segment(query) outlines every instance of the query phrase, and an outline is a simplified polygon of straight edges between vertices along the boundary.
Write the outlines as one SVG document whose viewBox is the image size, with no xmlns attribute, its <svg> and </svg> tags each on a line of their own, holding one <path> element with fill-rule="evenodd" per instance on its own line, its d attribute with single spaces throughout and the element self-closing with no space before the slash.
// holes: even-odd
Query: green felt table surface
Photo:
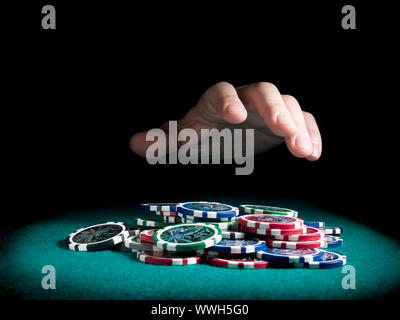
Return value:
<svg viewBox="0 0 400 320">
<path fill-rule="evenodd" d="M 399 289 L 400 281 L 400 257 L 399 242 L 372 228 L 340 215 L 340 212 L 328 212 L 308 204 L 295 201 L 276 202 L 270 199 L 256 200 L 235 198 L 219 200 L 233 205 L 244 203 L 253 203 L 285 206 L 298 210 L 300 217 L 307 221 L 325 221 L 328 226 L 343 227 L 344 246 L 331 250 L 347 255 L 348 264 L 354 266 L 356 273 L 356 289 L 343 289 L 341 284 L 343 279 L 342 268 L 324 270 L 296 269 L 279 269 L 273 268 L 252 270 L 219 268 L 204 264 L 185 266 L 162 266 L 146 264 L 136 260 L 132 253 L 115 250 L 109 250 L 94 252 L 77 252 L 66 249 L 64 242 L 65 237 L 72 232 L 84 226 L 110 221 L 122 221 L 129 224 L 134 217 L 151 217 L 151 214 L 134 207 L 76 210 L 22 227 L 7 235 L 7 239 L 2 239 L 1 259 L 0 264 L 1 276 L 0 280 L 2 289 L 20 299 L 356 299 L 383 298 Z M 53 265 L 56 270 L 56 290 L 44 290 L 41 286 L 42 276 L 41 270 L 44 265 Z"/>
</svg>

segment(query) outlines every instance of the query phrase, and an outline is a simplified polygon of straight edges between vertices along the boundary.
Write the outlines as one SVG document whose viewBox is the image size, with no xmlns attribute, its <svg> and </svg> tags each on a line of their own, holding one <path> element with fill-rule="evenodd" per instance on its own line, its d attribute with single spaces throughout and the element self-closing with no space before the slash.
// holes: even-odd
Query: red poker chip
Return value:
<svg viewBox="0 0 400 320">
<path fill-rule="evenodd" d="M 290 217 L 281 215 L 261 214 L 252 214 L 248 215 L 244 215 L 239 217 L 238 221 L 241 226 L 252 228 L 263 229 L 295 229 L 303 227 L 303 220 L 299 218 L 295 217 Z"/>
<path fill-rule="evenodd" d="M 174 211 L 150 211 L 150 212 L 160 216 L 169 216 L 173 217 L 177 216 L 177 213 Z"/>
<path fill-rule="evenodd" d="M 157 229 L 149 229 L 141 231 L 140 236 L 141 243 L 142 242 L 144 242 L 152 244 L 154 243 L 153 236 Z"/>
<path fill-rule="evenodd" d="M 201 257 L 194 256 L 192 257 L 180 257 L 172 256 L 174 257 L 162 256 L 164 257 L 159 256 L 155 256 L 149 255 L 141 251 L 138 251 L 137 255 L 137 259 L 141 261 L 142 262 L 149 264 L 162 265 L 186 265 L 199 264 L 201 260 Z"/>
<path fill-rule="evenodd" d="M 307 231 L 307 227 L 305 226 L 299 228 L 289 229 L 275 229 L 255 228 L 247 227 L 242 225 L 241 228 L 243 232 L 251 233 L 259 235 L 263 235 L 267 236 L 274 235 L 286 236 L 293 235 L 305 234 Z"/>
<path fill-rule="evenodd" d="M 297 241 L 299 242 L 293 241 L 283 241 L 271 240 L 267 240 L 267 246 L 270 247 L 274 248 L 293 249 L 313 249 L 320 248 L 326 246 L 326 241 L 324 238 L 323 240 L 311 241 Z"/>
<path fill-rule="evenodd" d="M 268 261 L 261 260 L 257 260 L 259 259 L 249 257 L 237 259 L 228 259 L 213 257 L 208 257 L 207 260 L 208 264 L 219 267 L 231 268 L 236 269 L 250 269 L 267 268 L 269 263 L 268 264 Z"/>
<path fill-rule="evenodd" d="M 286 241 L 313 241 L 320 240 L 324 239 L 325 235 L 323 231 L 318 228 L 311 227 L 307 227 L 306 229 L 306 233 L 302 234 L 292 235 L 267 235 L 268 239 Z"/>
</svg>

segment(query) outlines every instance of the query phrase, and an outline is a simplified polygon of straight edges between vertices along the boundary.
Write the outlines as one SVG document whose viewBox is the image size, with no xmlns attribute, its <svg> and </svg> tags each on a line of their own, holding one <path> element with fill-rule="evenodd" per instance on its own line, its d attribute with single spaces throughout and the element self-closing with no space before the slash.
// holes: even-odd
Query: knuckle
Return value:
<svg viewBox="0 0 400 320">
<path fill-rule="evenodd" d="M 278 90 L 276 86 L 273 84 L 269 82 L 257 82 L 259 83 L 255 83 L 254 86 L 256 90 L 263 91 Z"/>
<path fill-rule="evenodd" d="M 229 89 L 234 88 L 233 85 L 225 81 L 220 81 L 222 82 L 219 82 L 213 85 L 211 88 L 220 89 Z"/>
<path fill-rule="evenodd" d="M 315 117 L 309 112 L 303 111 L 303 115 L 306 120 L 316 122 Z"/>
<path fill-rule="evenodd" d="M 214 100 L 218 97 L 220 96 L 221 92 L 229 92 L 231 88 L 232 89 L 234 90 L 234 88 L 230 83 L 223 81 L 224 82 L 219 82 L 213 85 L 207 89 L 203 95 L 206 100 Z"/>
<path fill-rule="evenodd" d="M 294 104 L 294 103 L 298 104 L 298 101 L 294 96 L 290 95 L 282 95 L 282 97 L 286 102 Z"/>
<path fill-rule="evenodd" d="M 272 101 L 268 103 L 268 106 L 271 111 L 276 112 L 278 110 L 282 110 L 280 109 L 284 108 L 284 104 L 282 102 L 278 101 Z"/>
</svg>

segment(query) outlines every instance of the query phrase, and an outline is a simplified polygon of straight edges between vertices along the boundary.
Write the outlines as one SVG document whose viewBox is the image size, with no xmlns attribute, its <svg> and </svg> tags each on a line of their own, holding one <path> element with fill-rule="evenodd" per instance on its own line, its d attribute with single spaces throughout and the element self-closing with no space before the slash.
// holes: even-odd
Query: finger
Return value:
<svg viewBox="0 0 400 320">
<path fill-rule="evenodd" d="M 230 84 L 226 82 L 220 82 L 207 89 L 200 99 L 198 103 L 195 107 L 202 117 L 208 121 L 217 122 L 225 121 L 229 123 L 236 124 L 241 123 L 247 119 L 247 111 L 237 94 L 236 89 Z"/>
<path fill-rule="evenodd" d="M 313 153 L 309 156 L 305 158 L 309 160 L 312 161 L 318 160 L 320 158 L 322 151 L 322 140 L 318 126 L 314 117 L 311 113 L 305 112 L 303 112 L 303 114 L 306 125 L 311 141 L 313 145 Z"/>
<path fill-rule="evenodd" d="M 313 146 L 308 132 L 303 113 L 299 104 L 295 98 L 291 96 L 287 95 L 281 95 L 296 124 L 296 129 L 294 133 L 284 138 L 291 153 L 295 156 L 300 158 L 304 158 L 310 156 L 313 152 Z"/>
<path fill-rule="evenodd" d="M 143 131 L 135 134 L 132 136 L 129 142 L 130 147 L 134 153 L 135 152 L 138 155 L 142 157 L 146 157 L 146 151 L 149 146 L 155 142 L 153 141 L 146 141 L 146 137 L 147 131 Z"/>
<path fill-rule="evenodd" d="M 151 131 L 144 131 L 137 133 L 132 136 L 129 143 L 132 150 L 137 154 L 142 157 L 146 157 L 147 148 L 153 144 L 154 144 L 154 140 L 153 136 L 147 137 L 150 132 Z M 165 133 L 166 137 L 166 141 L 165 152 L 168 152 L 169 148 L 169 121 L 167 121 L 162 124 L 158 130 L 160 129 Z M 147 140 L 148 137 L 151 140 Z M 179 129 L 179 125 L 178 123 L 178 127 Z M 179 146 L 179 142 L 178 140 L 178 144 Z M 157 151 L 160 152 L 160 150 Z"/>
<path fill-rule="evenodd" d="M 271 131 L 278 136 L 285 137 L 294 133 L 296 129 L 295 123 L 277 88 L 273 84 L 266 82 L 262 82 L 242 88 L 238 91 L 239 97 L 246 106 L 255 108 L 266 124 Z"/>
</svg>

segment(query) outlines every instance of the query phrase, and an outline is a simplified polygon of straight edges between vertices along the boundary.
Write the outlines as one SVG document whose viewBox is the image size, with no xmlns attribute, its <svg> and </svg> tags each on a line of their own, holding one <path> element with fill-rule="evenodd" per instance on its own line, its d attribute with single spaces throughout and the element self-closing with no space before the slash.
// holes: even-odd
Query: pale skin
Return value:
<svg viewBox="0 0 400 320">
<path fill-rule="evenodd" d="M 255 129 L 255 154 L 266 151 L 284 142 L 291 154 L 299 158 L 304 158 L 310 161 L 314 161 L 320 158 L 322 150 L 322 140 L 316 121 L 312 114 L 302 110 L 298 102 L 293 96 L 281 94 L 274 84 L 267 82 L 260 82 L 236 88 L 227 82 L 220 82 L 207 89 L 196 104 L 182 119 L 178 120 L 178 129 L 191 128 L 195 130 L 217 128 L 217 129 L 232 128 Z M 147 148 L 153 141 L 146 141 L 146 131 L 134 134 L 130 141 L 130 146 L 133 151 L 140 156 L 145 157 Z M 165 123 L 160 127 L 166 131 L 169 124 Z"/>
</svg>

